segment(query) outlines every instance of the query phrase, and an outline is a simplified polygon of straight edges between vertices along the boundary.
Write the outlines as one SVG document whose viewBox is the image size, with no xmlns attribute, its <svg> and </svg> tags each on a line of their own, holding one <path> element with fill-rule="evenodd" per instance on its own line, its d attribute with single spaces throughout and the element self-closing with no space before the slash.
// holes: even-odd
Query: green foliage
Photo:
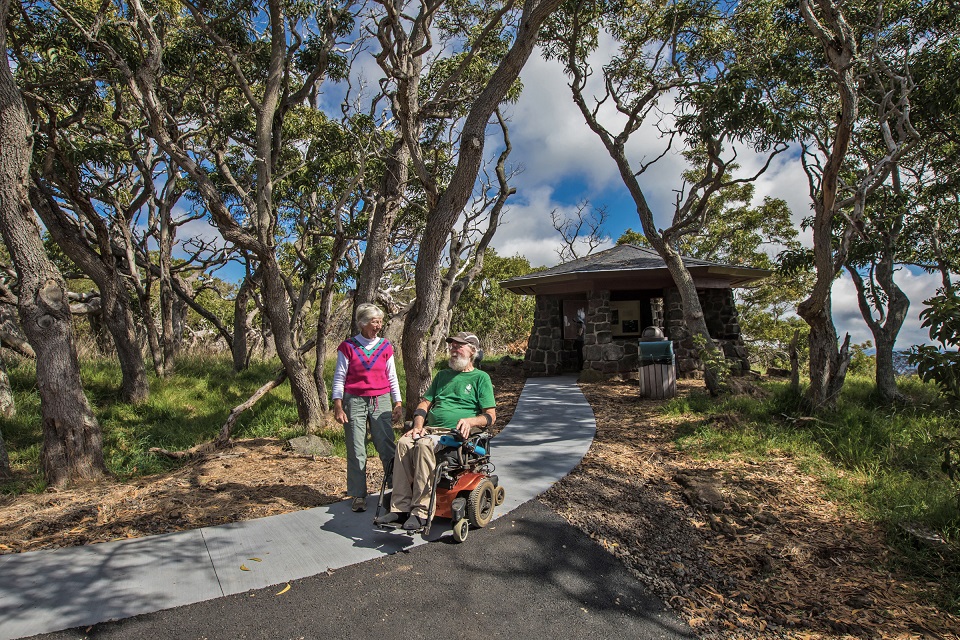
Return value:
<svg viewBox="0 0 960 640">
<path fill-rule="evenodd" d="M 884 405 L 877 397 L 871 375 L 850 375 L 835 410 L 811 418 L 805 414 L 802 397 L 783 382 L 763 382 L 760 393 L 713 398 L 702 392 L 673 400 L 665 404 L 665 412 L 680 418 L 677 445 L 695 455 L 720 458 L 735 457 L 753 459 L 790 457 L 801 469 L 821 479 L 830 499 L 889 530 L 891 544 L 900 545 L 901 553 L 893 559 L 918 576 L 939 584 L 941 604 L 956 612 L 960 606 L 960 560 L 910 548 L 897 533 L 900 524 L 916 524 L 937 532 L 952 544 L 960 543 L 960 510 L 956 485 L 945 471 L 948 463 L 956 474 L 957 450 L 960 439 L 960 415 L 939 398 L 935 387 L 914 378 L 897 381 L 906 401 L 896 406 Z"/>
<path fill-rule="evenodd" d="M 871 377 L 875 375 L 876 363 L 876 359 L 864 353 L 874 345 L 869 340 L 862 343 L 850 345 L 850 362 L 848 368 L 848 375 L 854 375 L 867 377 Z"/>
<path fill-rule="evenodd" d="M 719 389 L 726 389 L 731 374 L 735 363 L 726 359 L 722 349 L 715 346 L 708 348 L 706 339 L 701 335 L 698 334 L 693 336 L 693 344 L 698 353 L 698 357 L 707 369 L 715 375 Z"/>
<path fill-rule="evenodd" d="M 930 338 L 940 343 L 942 349 L 928 345 L 914 346 L 909 357 L 910 363 L 916 366 L 921 380 L 937 383 L 943 393 L 956 401 L 960 400 L 960 322 L 960 298 L 955 289 L 946 290 L 942 289 L 939 294 L 925 301 L 926 308 L 920 312 L 921 326 L 929 328 Z"/>
<path fill-rule="evenodd" d="M 456 331 L 469 329 L 477 334 L 485 350 L 490 353 L 500 353 L 508 346 L 527 339 L 532 328 L 535 302 L 532 296 L 520 296 L 501 288 L 499 282 L 535 271 L 526 259 L 519 256 L 500 258 L 492 248 L 486 250 L 482 272 L 468 289 L 463 292 L 454 311 L 450 329 Z"/>
</svg>

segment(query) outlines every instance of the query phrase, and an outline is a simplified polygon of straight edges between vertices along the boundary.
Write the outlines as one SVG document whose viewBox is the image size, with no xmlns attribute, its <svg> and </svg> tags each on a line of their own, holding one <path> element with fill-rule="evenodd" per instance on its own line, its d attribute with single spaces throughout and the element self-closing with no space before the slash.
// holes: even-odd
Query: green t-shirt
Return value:
<svg viewBox="0 0 960 640">
<path fill-rule="evenodd" d="M 424 396 L 431 404 L 426 424 L 433 427 L 455 428 L 459 419 L 475 417 L 481 414 L 484 409 L 495 407 L 494 389 L 490 377 L 485 371 L 477 369 L 462 373 L 451 369 L 444 369 L 437 373 Z"/>
</svg>

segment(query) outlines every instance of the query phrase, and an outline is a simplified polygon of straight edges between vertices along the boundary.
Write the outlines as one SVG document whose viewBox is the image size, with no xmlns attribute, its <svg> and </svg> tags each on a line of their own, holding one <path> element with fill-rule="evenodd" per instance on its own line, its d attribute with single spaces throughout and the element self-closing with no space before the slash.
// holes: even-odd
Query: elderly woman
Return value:
<svg viewBox="0 0 960 640">
<path fill-rule="evenodd" d="M 339 345 L 332 389 L 335 419 L 344 425 L 347 457 L 347 494 L 353 498 L 351 507 L 354 512 L 365 511 L 367 491 L 366 476 L 366 436 L 368 420 L 374 445 L 385 470 L 394 456 L 395 446 L 392 422 L 402 420 L 401 392 L 395 368 L 393 347 L 390 342 L 378 335 L 383 326 L 383 311 L 374 304 L 365 303 L 358 306 L 356 313 L 356 323 L 360 332 Z"/>
</svg>

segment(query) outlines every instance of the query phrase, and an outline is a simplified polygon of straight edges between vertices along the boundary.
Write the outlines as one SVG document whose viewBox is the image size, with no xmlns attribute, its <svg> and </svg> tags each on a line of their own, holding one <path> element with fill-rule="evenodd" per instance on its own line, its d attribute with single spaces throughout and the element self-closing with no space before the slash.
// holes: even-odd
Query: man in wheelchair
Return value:
<svg viewBox="0 0 960 640">
<path fill-rule="evenodd" d="M 412 428 L 398 440 L 393 468 L 393 491 L 390 512 L 376 518 L 376 524 L 403 523 L 403 528 L 410 531 L 421 529 L 427 524 L 436 463 L 436 452 L 441 446 L 440 439 L 444 434 L 455 435 L 454 430 L 464 439 L 492 425 L 496 418 L 495 402 L 492 382 L 488 374 L 473 365 L 479 349 L 479 341 L 476 335 L 468 332 L 461 332 L 446 338 L 450 351 L 449 368 L 438 372 L 414 413 Z"/>
</svg>

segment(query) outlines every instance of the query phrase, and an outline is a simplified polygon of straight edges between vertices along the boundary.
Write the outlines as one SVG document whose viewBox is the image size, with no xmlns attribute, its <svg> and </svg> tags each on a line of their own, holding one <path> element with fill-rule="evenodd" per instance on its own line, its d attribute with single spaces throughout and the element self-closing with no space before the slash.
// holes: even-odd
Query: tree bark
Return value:
<svg viewBox="0 0 960 640">
<path fill-rule="evenodd" d="M 12 470 L 10 466 L 8 453 L 3 438 L 2 433 L 0 433 L 0 478 L 9 478 L 12 474 Z"/>
<path fill-rule="evenodd" d="M 376 204 L 369 229 L 367 242 L 357 278 L 356 291 L 354 298 L 354 315 L 358 305 L 364 303 L 372 303 L 376 301 L 385 265 L 392 243 L 393 228 L 399 213 L 401 198 L 407 185 L 409 152 L 402 140 L 398 140 L 390 150 L 386 161 L 378 198 Z"/>
<path fill-rule="evenodd" d="M 234 320 L 233 337 L 231 348 L 234 371 L 239 372 L 246 369 L 249 365 L 249 357 L 248 336 L 250 329 L 250 316 L 247 310 L 248 304 L 252 296 L 252 290 L 258 278 L 258 271 L 255 271 L 244 278 L 240 285 L 234 303 Z"/>
<path fill-rule="evenodd" d="M 263 272 L 263 286 L 264 312 L 269 320 L 278 356 L 283 364 L 291 385 L 291 390 L 297 406 L 299 420 L 310 433 L 323 424 L 323 411 L 318 392 L 311 373 L 305 365 L 302 354 L 293 346 L 288 303 L 279 266 L 275 260 L 262 262 Z"/>
<path fill-rule="evenodd" d="M 72 319 L 63 278 L 44 252 L 39 227 L 30 209 L 27 190 L 32 145 L 29 118 L 6 59 L 0 67 L 0 231 L 13 260 L 20 281 L 19 310 L 22 327 L 37 356 L 37 379 L 41 402 L 41 416 L 44 438 L 41 456 L 46 482 L 53 487 L 83 480 L 99 480 L 106 474 L 100 429 L 81 387 L 79 365 L 73 335 Z M 6 29 L 9 0 L 0 0 L 0 47 L 6 53 Z"/>
<path fill-rule="evenodd" d="M 799 357 L 798 346 L 800 333 L 799 329 L 795 329 L 793 336 L 789 344 L 789 355 L 791 367 L 791 388 L 793 392 L 799 394 L 800 390 L 799 369 Z"/>
<path fill-rule="evenodd" d="M 851 139 L 854 125 L 858 116 L 858 100 L 853 65 L 858 50 L 852 31 L 833 0 L 817 0 L 824 10 L 818 19 L 810 0 L 800 0 L 801 13 L 809 29 L 821 41 L 829 67 L 834 71 L 841 106 L 838 121 L 833 132 L 834 138 L 821 174 L 818 198 L 814 201 L 813 248 L 816 279 L 811 295 L 798 306 L 797 313 L 810 327 L 810 385 L 807 398 L 814 408 L 830 407 L 835 402 L 843 385 L 849 358 L 846 348 L 837 349 L 837 334 L 832 317 L 831 291 L 833 282 L 842 262 L 836 263 L 833 248 L 833 229 L 839 186 L 839 176 Z M 850 344 L 848 335 L 843 345 Z"/>
<path fill-rule="evenodd" d="M 16 412 L 16 408 L 15 401 L 5 363 L 0 359 L 0 417 L 9 419 L 15 416 Z M 2 446 L 2 434 L 0 434 L 0 446 Z M 4 460 L 0 459 L 0 467 Z M 0 452 L 4 455 L 6 452 Z"/>
</svg>

